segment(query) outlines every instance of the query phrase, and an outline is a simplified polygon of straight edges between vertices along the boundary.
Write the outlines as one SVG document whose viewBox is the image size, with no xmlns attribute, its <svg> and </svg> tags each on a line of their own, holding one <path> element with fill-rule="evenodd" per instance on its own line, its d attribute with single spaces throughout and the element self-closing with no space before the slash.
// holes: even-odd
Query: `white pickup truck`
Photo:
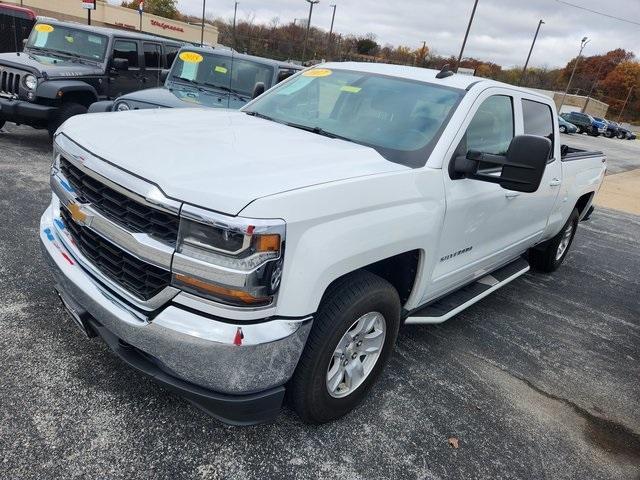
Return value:
<svg viewBox="0 0 640 480">
<path fill-rule="evenodd" d="M 391 355 L 400 325 L 440 323 L 529 270 L 554 271 L 565 258 L 580 220 L 587 217 L 607 167 L 604 155 L 561 148 L 554 101 L 522 88 L 449 72 L 380 64 L 330 63 L 300 72 L 237 111 L 155 110 L 74 117 L 56 133 L 51 174 L 52 202 L 41 218 L 40 240 L 56 279 L 56 289 L 73 318 L 89 336 L 98 335 L 126 362 L 171 388 L 211 415 L 233 424 L 259 423 L 277 416 L 285 395 L 304 422 L 322 423 L 343 416 L 361 402 Z"/>
</svg>

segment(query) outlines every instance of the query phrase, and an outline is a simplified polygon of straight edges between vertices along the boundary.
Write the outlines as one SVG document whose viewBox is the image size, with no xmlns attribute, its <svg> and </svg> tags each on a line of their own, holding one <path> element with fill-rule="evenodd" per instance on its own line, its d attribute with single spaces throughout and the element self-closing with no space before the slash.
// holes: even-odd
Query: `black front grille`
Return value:
<svg viewBox="0 0 640 480">
<path fill-rule="evenodd" d="M 123 194 L 105 185 L 99 181 L 88 175 L 65 159 L 60 158 L 60 169 L 82 201 L 89 203 L 107 217 L 133 232 L 145 233 L 163 242 L 173 246 L 176 242 L 178 233 L 179 220 L 177 216 L 159 210 L 138 202 Z"/>
<path fill-rule="evenodd" d="M 88 228 L 78 225 L 72 218 L 68 210 L 62 206 L 60 213 L 66 227 L 73 239 L 75 244 L 84 256 L 99 270 L 110 279 L 143 300 L 147 300 L 157 294 L 170 284 L 171 278 L 170 272 L 149 264 L 132 256 L 114 244 L 108 241 Z"/>
<path fill-rule="evenodd" d="M 19 89 L 21 77 L 22 72 L 18 71 L 13 71 L 8 69 L 5 67 L 0 70 L 0 93 L 15 96 L 19 95 Z"/>
</svg>

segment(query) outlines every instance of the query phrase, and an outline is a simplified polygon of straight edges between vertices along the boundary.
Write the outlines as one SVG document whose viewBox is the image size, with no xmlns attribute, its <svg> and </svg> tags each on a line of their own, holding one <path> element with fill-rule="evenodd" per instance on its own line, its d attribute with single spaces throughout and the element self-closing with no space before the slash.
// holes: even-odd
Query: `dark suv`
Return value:
<svg viewBox="0 0 640 480">
<path fill-rule="evenodd" d="M 48 129 L 51 136 L 66 119 L 75 115 L 85 113 L 90 105 L 98 100 L 115 98 L 129 92 L 161 84 L 161 71 L 171 64 L 182 43 L 132 32 L 47 20 L 41 20 L 34 26 L 22 52 L 0 54 L 0 127 L 7 121 Z"/>
<path fill-rule="evenodd" d="M 561 113 L 560 116 L 565 120 L 577 126 L 578 128 L 578 133 L 586 133 L 592 136 L 598 136 L 606 131 L 606 124 L 602 121 L 598 121 L 590 115 L 579 112 L 570 112 L 568 113 Z"/>
</svg>

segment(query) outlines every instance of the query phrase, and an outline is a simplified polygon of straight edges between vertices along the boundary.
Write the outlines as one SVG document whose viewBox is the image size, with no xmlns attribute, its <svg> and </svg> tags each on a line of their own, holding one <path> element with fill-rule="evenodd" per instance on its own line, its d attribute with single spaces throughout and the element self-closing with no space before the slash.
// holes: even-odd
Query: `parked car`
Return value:
<svg viewBox="0 0 640 480">
<path fill-rule="evenodd" d="M 160 85 L 160 71 L 172 62 L 181 45 L 174 41 L 133 32 L 48 20 L 38 21 L 32 29 L 23 53 L 16 52 L 0 54 L 0 127 L 7 121 L 48 129 L 50 136 L 67 119 L 75 115 L 86 113 L 89 106 L 99 99 L 114 98 L 138 89 Z"/>
<path fill-rule="evenodd" d="M 618 125 L 618 131 L 617 138 L 621 139 L 625 139 L 632 140 L 636 138 L 636 135 L 630 130 L 626 128 L 619 124 Z"/>
<path fill-rule="evenodd" d="M 348 62 L 324 64 L 297 74 L 236 111 L 223 109 L 142 110 L 120 115 L 89 115 L 68 120 L 56 134 L 51 179 L 53 197 L 41 220 L 39 235 L 58 292 L 74 320 L 89 335 L 98 335 L 127 363 L 182 394 L 205 411 L 230 423 L 249 425 L 277 416 L 286 390 L 291 404 L 305 422 L 323 423 L 345 415 L 364 399 L 392 353 L 400 325 L 441 323 L 534 267 L 547 273 L 557 269 L 565 259 L 580 220 L 587 217 L 607 166 L 603 154 L 561 147 L 554 100 L 526 89 L 475 77 L 406 66 Z"/>
<path fill-rule="evenodd" d="M 0 3 L 0 53 L 11 52 L 18 52 L 23 50 L 23 42 L 28 36 L 32 28 L 36 21 L 36 15 L 31 9 L 2 3 Z"/>
<path fill-rule="evenodd" d="M 604 122 L 597 121 L 592 116 L 579 112 L 571 112 L 569 113 L 561 113 L 560 116 L 565 120 L 575 125 L 578 129 L 578 133 L 586 133 L 592 136 L 598 136 L 606 131 Z"/>
<path fill-rule="evenodd" d="M 618 133 L 618 127 L 615 123 L 603 118 L 597 117 L 593 117 L 597 122 L 601 122 L 605 125 L 605 129 L 603 133 L 605 137 L 610 138 L 615 138 Z"/>
<path fill-rule="evenodd" d="M 563 119 L 562 116 L 558 116 L 559 129 L 560 133 L 566 133 L 570 134 L 575 133 L 578 131 L 578 127 L 575 125 Z"/>
<path fill-rule="evenodd" d="M 149 108 L 184 108 L 188 107 L 239 108 L 277 83 L 300 71 L 302 67 L 292 64 L 269 59 L 241 54 L 228 49 L 184 47 L 177 56 L 170 71 L 164 71 L 163 75 L 166 79 L 163 87 L 137 91 L 120 97 L 114 101 L 104 101 L 93 104 L 88 110 L 92 113 L 98 112 L 135 110 Z"/>
</svg>

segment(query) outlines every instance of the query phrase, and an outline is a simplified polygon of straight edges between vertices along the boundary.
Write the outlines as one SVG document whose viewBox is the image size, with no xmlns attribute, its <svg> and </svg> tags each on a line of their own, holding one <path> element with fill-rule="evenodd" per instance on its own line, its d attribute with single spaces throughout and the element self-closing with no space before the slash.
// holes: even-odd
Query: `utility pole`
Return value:
<svg viewBox="0 0 640 480">
<path fill-rule="evenodd" d="M 587 44 L 590 40 L 586 36 L 582 38 L 579 53 L 573 68 L 572 73 L 569 80 L 561 101 L 561 103 L 558 109 L 558 113 L 561 113 L 562 106 L 564 105 L 565 99 L 571 84 L 573 78 L 583 50 Z"/>
<path fill-rule="evenodd" d="M 475 14 L 478 2 L 478 0 L 475 0 L 472 12 L 466 31 L 460 52 L 457 62 L 456 67 L 456 72 L 458 68 L 459 68 L 468 37 L 470 30 Z"/>
<path fill-rule="evenodd" d="M 319 3 L 320 0 L 304 0 L 308 2 L 310 6 L 308 19 L 306 31 L 303 48 L 302 59 L 302 63 L 304 64 L 308 39 L 313 8 L 314 5 Z"/>
<path fill-rule="evenodd" d="M 236 30 L 236 26 L 237 10 L 239 2 L 237 1 L 236 0 L 234 7 L 233 28 L 233 36 L 234 50 L 237 50 L 237 43 Z"/>
<path fill-rule="evenodd" d="M 629 101 L 634 85 L 632 85 L 629 90 L 628 94 L 624 102 L 617 119 L 617 123 L 620 123 L 621 118 L 625 107 L 626 107 L 628 101 Z"/>
<path fill-rule="evenodd" d="M 205 16 L 206 4 L 206 0 L 203 0 L 202 22 L 201 33 L 201 42 L 200 47 L 204 46 L 204 40 L 205 20 Z"/>
<path fill-rule="evenodd" d="M 540 19 L 533 39 L 526 61 L 524 65 L 522 73 L 520 78 L 519 85 L 521 85 L 524 80 L 527 67 L 535 44 L 538 36 L 541 25 L 545 23 L 542 19 Z"/>
<path fill-rule="evenodd" d="M 604 65 L 605 61 L 602 61 L 600 64 L 593 83 L 592 84 L 588 93 L 587 98 L 583 107 L 581 111 L 582 113 L 586 113 L 587 108 L 591 98 L 591 95 L 593 91 L 597 85 L 599 81 L 599 77 L 602 69 Z"/>
<path fill-rule="evenodd" d="M 333 8 L 332 18 L 331 23 L 329 35 L 329 47 L 328 49 L 329 57 L 331 57 L 331 53 L 333 50 L 333 46 L 332 37 L 334 24 L 335 16 L 337 5 L 333 4 L 335 5 L 330 5 L 331 8 Z"/>
</svg>

